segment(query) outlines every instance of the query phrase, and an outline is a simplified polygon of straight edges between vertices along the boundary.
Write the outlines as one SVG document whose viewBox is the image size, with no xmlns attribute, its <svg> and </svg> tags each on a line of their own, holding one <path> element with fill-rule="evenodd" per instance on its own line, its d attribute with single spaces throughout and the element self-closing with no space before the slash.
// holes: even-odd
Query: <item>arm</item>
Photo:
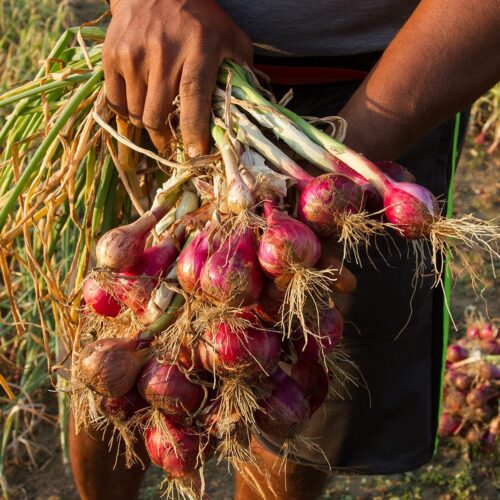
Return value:
<svg viewBox="0 0 500 500">
<path fill-rule="evenodd" d="M 388 47 L 380 61 L 340 113 L 348 122 L 347 144 L 372 159 L 396 159 L 433 127 L 467 106 L 498 81 L 500 77 L 500 8 L 498 0 L 483 0 L 475 2 L 468 0 L 423 0 Z"/>
</svg>

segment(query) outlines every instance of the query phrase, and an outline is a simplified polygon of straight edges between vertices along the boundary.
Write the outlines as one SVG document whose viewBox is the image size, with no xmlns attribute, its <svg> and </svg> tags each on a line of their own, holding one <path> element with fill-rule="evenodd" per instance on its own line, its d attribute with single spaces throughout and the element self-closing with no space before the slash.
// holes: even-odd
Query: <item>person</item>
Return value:
<svg viewBox="0 0 500 500">
<path fill-rule="evenodd" d="M 321 116 L 337 114 L 348 121 L 346 144 L 374 160 L 395 160 L 406 166 L 424 186 L 440 197 L 448 196 L 452 164 L 466 128 L 466 113 L 459 113 L 496 82 L 500 75 L 500 11 L 497 0 L 430 0 L 314 1 L 172 0 L 110 0 L 112 18 L 102 51 L 108 103 L 113 110 L 148 131 L 158 151 L 168 151 L 169 134 L 166 122 L 176 95 L 180 94 L 180 127 L 185 148 L 191 158 L 208 152 L 210 105 L 220 63 L 226 58 L 267 71 L 277 96 L 293 86 L 294 96 L 289 106 L 300 114 Z M 317 499 L 328 481 L 330 471 L 382 475 L 411 470 L 429 461 L 434 452 L 440 402 L 444 334 L 442 293 L 427 282 L 415 289 L 412 283 L 413 265 L 411 259 L 386 249 L 383 256 L 375 255 L 361 267 L 351 264 L 359 286 L 343 306 L 347 319 L 357 327 L 347 327 L 341 349 L 356 363 L 366 383 L 347 388 L 348 396 L 340 386 L 311 421 L 307 432 L 323 450 L 298 449 L 283 468 L 273 467 L 281 443 L 272 436 L 259 436 L 252 446 L 270 473 L 272 491 L 262 478 L 261 491 L 266 498 Z M 114 461 L 98 436 L 83 432 L 76 436 L 71 433 L 71 455 L 75 479 L 82 499 L 136 499 L 143 470 L 113 469 Z M 236 498 L 246 500 L 261 497 L 237 474 Z"/>
</svg>

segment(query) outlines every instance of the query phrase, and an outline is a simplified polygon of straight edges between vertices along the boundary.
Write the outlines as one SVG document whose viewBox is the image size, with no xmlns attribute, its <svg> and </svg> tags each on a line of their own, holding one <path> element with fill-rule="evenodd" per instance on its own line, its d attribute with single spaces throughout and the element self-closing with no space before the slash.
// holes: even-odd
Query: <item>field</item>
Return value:
<svg viewBox="0 0 500 500">
<path fill-rule="evenodd" d="M 45 373 L 44 354 L 38 332 L 17 339 L 13 324 L 1 322 L 8 307 L 5 290 L 0 291 L 0 369 L 20 396 L 13 403 L 1 398 L 0 484 L 4 495 L 15 498 L 63 500 L 77 498 L 63 450 L 65 446 L 65 434 L 61 433 L 59 423 L 64 421 L 62 398 L 50 389 L 49 378 Z M 500 453 L 487 454 L 472 448 L 458 437 L 441 443 L 438 454 L 432 462 L 417 471 L 392 476 L 335 477 L 323 498 L 342 499 L 395 498 L 486 499 L 498 497 L 500 489 Z M 500 138 L 500 86 L 498 85 L 474 106 L 469 133 L 457 172 L 455 211 L 456 215 L 473 212 L 481 218 L 490 219 L 498 215 L 500 179 L 500 149 L 494 145 Z M 38 62 L 48 51 L 64 24 L 65 13 L 61 3 L 53 0 L 34 1 L 1 0 L 0 7 L 0 93 L 33 75 Z M 474 293 L 465 275 L 453 287 L 451 310 L 459 329 L 451 335 L 456 338 L 464 334 L 463 314 L 466 307 L 473 305 L 482 313 L 492 318 L 500 318 L 500 294 L 490 267 L 479 256 L 474 264 L 487 286 L 480 298 Z M 232 498 L 232 481 L 225 466 L 208 465 L 208 491 L 211 498 L 226 499 Z M 158 498 L 157 487 L 162 475 L 151 467 L 147 475 L 141 499 Z M 5 118 L 0 111 L 0 126 Z"/>
</svg>

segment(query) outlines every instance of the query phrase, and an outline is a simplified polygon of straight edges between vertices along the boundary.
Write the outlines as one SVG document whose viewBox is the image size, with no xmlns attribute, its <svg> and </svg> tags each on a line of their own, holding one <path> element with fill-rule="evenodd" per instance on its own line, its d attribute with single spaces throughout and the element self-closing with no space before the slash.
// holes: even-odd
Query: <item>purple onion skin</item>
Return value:
<svg viewBox="0 0 500 500">
<path fill-rule="evenodd" d="M 446 361 L 451 363 L 455 363 L 463 360 L 468 357 L 468 351 L 464 348 L 456 344 L 452 344 L 448 346 L 446 356 Z"/>
<path fill-rule="evenodd" d="M 445 412 L 442 413 L 439 425 L 438 433 L 440 437 L 449 437 L 453 435 L 457 431 L 461 424 L 461 419 L 458 417 Z"/>
<path fill-rule="evenodd" d="M 295 265 L 307 268 L 314 267 L 319 260 L 321 253 L 321 243 L 318 237 L 311 229 L 301 222 L 294 219 L 284 212 L 265 206 L 265 214 L 268 225 L 260 240 L 258 250 L 258 258 L 261 266 L 269 276 L 276 277 L 289 274 L 291 266 Z"/>
<path fill-rule="evenodd" d="M 477 327 L 478 326 L 472 325 L 467 328 L 466 335 L 469 339 L 478 339 L 479 337 L 479 328 Z"/>
<path fill-rule="evenodd" d="M 172 266 L 179 253 L 179 252 L 174 242 L 169 235 L 158 244 L 147 249 L 143 252 L 140 260 L 132 267 L 126 270 L 131 275 L 142 275 L 154 277 L 158 277 L 164 275 Z"/>
<path fill-rule="evenodd" d="M 482 379 L 487 381 L 490 380 L 499 380 L 500 378 L 500 367 L 495 365 L 491 363 L 483 363 L 479 369 L 479 373 Z"/>
<path fill-rule="evenodd" d="M 243 310 L 239 315 L 251 322 L 252 326 L 247 327 L 244 331 L 235 330 L 225 323 L 221 323 L 213 330 L 207 332 L 204 336 L 207 342 L 200 342 L 202 363 L 207 370 L 211 372 L 215 370 L 220 376 L 238 376 L 244 378 L 254 377 L 266 373 L 270 373 L 280 358 L 281 339 L 276 333 L 262 328 L 254 314 Z"/>
<path fill-rule="evenodd" d="M 136 412 L 147 407 L 148 403 L 141 397 L 136 388 L 132 388 L 128 393 L 123 396 L 114 398 L 106 397 L 101 398 L 99 404 L 99 408 L 104 415 L 122 422 L 126 422 L 132 418 Z"/>
<path fill-rule="evenodd" d="M 479 337 L 483 340 L 493 340 L 496 338 L 497 332 L 495 326 L 491 323 L 485 323 L 479 331 Z"/>
<path fill-rule="evenodd" d="M 257 412 L 255 416 L 259 428 L 263 431 L 279 438 L 289 438 L 294 436 L 301 431 L 308 420 L 311 413 L 311 406 L 307 398 L 298 384 L 281 369 L 277 368 L 270 377 L 274 385 L 271 395 L 263 401 L 262 405 L 263 409 Z"/>
<path fill-rule="evenodd" d="M 481 407 L 487 404 L 491 400 L 498 396 L 498 392 L 491 386 L 486 383 L 478 385 L 467 394 L 466 400 L 467 404 L 473 407 Z"/>
<path fill-rule="evenodd" d="M 493 355 L 497 355 L 500 354 L 500 343 L 496 340 L 481 340 L 480 343 L 480 350 L 484 353 Z"/>
<path fill-rule="evenodd" d="M 171 416 L 180 418 L 189 416 L 195 413 L 201 406 L 205 397 L 205 393 L 202 387 L 190 381 L 179 369 L 175 364 L 161 364 L 153 357 L 143 368 L 137 379 L 137 385 L 140 395 L 153 406 L 162 410 Z"/>
<path fill-rule="evenodd" d="M 395 162 L 391 161 L 378 161 L 374 163 L 384 174 L 387 177 L 394 181 L 399 182 L 414 183 L 416 182 L 416 178 L 411 172 L 401 165 Z"/>
<path fill-rule="evenodd" d="M 192 293 L 198 285 L 202 270 L 208 258 L 210 250 L 210 244 L 207 231 L 200 231 L 186 247 L 182 251 L 179 257 L 177 265 L 177 275 L 179 282 L 184 290 L 189 293 Z"/>
<path fill-rule="evenodd" d="M 300 387 L 309 400 L 311 408 L 310 416 L 312 416 L 323 403 L 327 397 L 329 385 L 328 376 L 323 367 L 318 362 L 314 361 L 300 359 L 292 365 L 291 376 Z"/>
<path fill-rule="evenodd" d="M 459 391 L 455 390 L 448 393 L 445 398 L 444 403 L 447 410 L 452 413 L 459 412 L 463 409 L 465 405 L 466 399 L 465 395 Z"/>
<path fill-rule="evenodd" d="M 196 430 L 177 422 L 168 416 L 162 415 L 163 422 L 161 427 L 150 427 L 146 428 L 145 437 L 146 448 L 151 459 L 154 464 L 162 468 L 167 473 L 170 478 L 181 478 L 191 473 L 203 465 L 198 459 L 198 456 L 201 445 L 200 437 Z M 168 436 L 162 431 L 163 427 L 168 431 Z"/>
<path fill-rule="evenodd" d="M 219 249 L 212 254 L 204 265 L 200 281 L 202 290 L 205 297 L 216 304 L 223 304 L 235 307 L 242 307 L 255 303 L 258 299 L 262 290 L 263 282 L 263 277 L 254 247 L 254 240 L 252 231 L 248 229 L 240 235 L 230 237 L 223 243 Z"/>
<path fill-rule="evenodd" d="M 299 219 L 306 224 L 318 235 L 324 237 L 341 234 L 344 215 L 358 213 L 364 209 L 363 189 L 351 179 L 343 175 L 325 174 L 315 178 L 307 184 L 301 193 L 299 207 Z"/>
<path fill-rule="evenodd" d="M 258 301 L 253 307 L 252 309 L 259 318 L 266 323 L 271 324 L 277 323 L 281 318 L 281 309 L 285 296 L 285 292 L 281 291 L 274 282 L 268 278 L 264 279 L 263 289 Z"/>
<path fill-rule="evenodd" d="M 313 361 L 321 361 L 323 355 L 331 352 L 339 343 L 342 337 L 343 329 L 343 318 L 340 312 L 335 306 L 322 311 L 319 320 L 319 330 L 318 334 L 320 338 L 309 336 L 306 344 L 302 331 L 298 332 L 291 338 L 297 355 L 301 359 L 305 359 Z"/>
<path fill-rule="evenodd" d="M 121 305 L 113 296 L 108 293 L 98 284 L 96 280 L 92 278 L 85 279 L 83 286 L 83 297 L 88 307 L 94 312 L 99 315 L 109 317 L 117 317 L 121 310 Z"/>
<path fill-rule="evenodd" d="M 439 214 L 439 209 L 436 198 L 430 191 L 423 187 L 416 184 L 403 182 L 401 183 L 390 183 L 384 197 L 385 216 L 388 221 L 396 226 L 400 234 L 407 239 L 418 239 L 430 236 L 432 223 Z"/>
</svg>

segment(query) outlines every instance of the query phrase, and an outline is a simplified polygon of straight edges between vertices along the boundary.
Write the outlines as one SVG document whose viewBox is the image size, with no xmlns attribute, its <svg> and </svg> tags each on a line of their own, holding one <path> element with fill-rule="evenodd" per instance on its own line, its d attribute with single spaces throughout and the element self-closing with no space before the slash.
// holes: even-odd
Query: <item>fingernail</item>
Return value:
<svg viewBox="0 0 500 500">
<path fill-rule="evenodd" d="M 200 156 L 200 152 L 199 148 L 195 145 L 189 145 L 187 149 L 187 153 L 190 158 L 195 158 L 199 156 Z"/>
</svg>

